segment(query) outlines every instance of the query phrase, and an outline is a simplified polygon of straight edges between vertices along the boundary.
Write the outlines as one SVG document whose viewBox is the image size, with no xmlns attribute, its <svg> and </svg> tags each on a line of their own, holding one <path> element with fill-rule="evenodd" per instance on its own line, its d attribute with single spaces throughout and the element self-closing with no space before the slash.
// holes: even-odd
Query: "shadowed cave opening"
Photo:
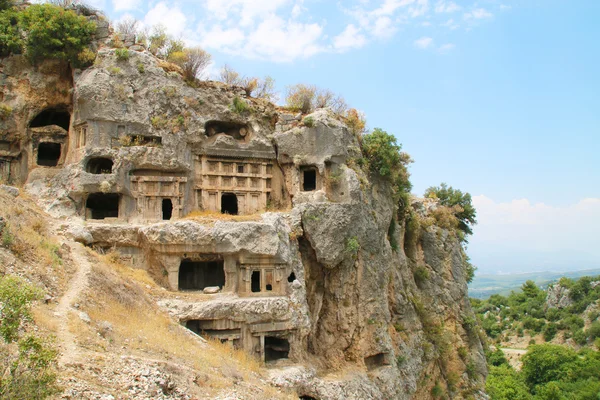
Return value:
<svg viewBox="0 0 600 400">
<path fill-rule="evenodd" d="M 238 215 L 238 205 L 237 196 L 232 193 L 223 193 L 221 199 L 221 213 L 223 214 Z"/>
<path fill-rule="evenodd" d="M 261 291 L 261 287 L 260 276 L 261 275 L 260 271 L 253 271 L 251 277 L 251 290 L 254 294 Z"/>
<path fill-rule="evenodd" d="M 58 108 L 48 108 L 39 113 L 30 123 L 30 128 L 35 128 L 48 126 L 52 125 L 56 125 L 62 128 L 67 131 L 69 130 L 70 122 L 70 113 L 64 109 Z"/>
<path fill-rule="evenodd" d="M 88 196 L 86 203 L 86 208 L 91 219 L 95 219 L 99 220 L 107 218 L 118 218 L 119 214 L 119 202 L 120 198 L 119 194 L 113 193 L 93 193 Z"/>
<path fill-rule="evenodd" d="M 94 174 L 108 174 L 112 173 L 113 161 L 109 158 L 100 157 L 96 158 L 91 158 L 88 162 L 86 168 L 86 172 Z"/>
<path fill-rule="evenodd" d="M 218 134 L 225 134 L 232 137 L 237 140 L 243 140 L 248 134 L 249 130 L 247 124 L 225 121 L 208 121 L 205 125 L 205 131 L 207 136 L 210 137 L 214 136 Z"/>
<path fill-rule="evenodd" d="M 57 166 L 61 155 L 61 143 L 43 142 L 38 145 L 37 164 L 40 166 L 54 167 Z"/>
<path fill-rule="evenodd" d="M 288 339 L 279 338 L 277 337 L 265 336 L 264 348 L 265 352 L 265 362 L 273 361 L 281 359 L 287 359 L 288 357 L 290 347 Z"/>
<path fill-rule="evenodd" d="M 183 260 L 180 265 L 178 282 L 179 281 L 179 290 L 202 290 L 207 287 L 223 287 L 225 284 L 225 279 L 224 264 L 223 260 L 210 261 L 204 262 L 188 260 Z"/>
<path fill-rule="evenodd" d="M 389 363 L 387 359 L 387 354 L 385 353 L 379 353 L 365 358 L 364 360 L 365 364 L 366 365 L 368 370 L 371 370 L 385 365 L 389 365 Z"/>
<path fill-rule="evenodd" d="M 295 274 L 293 271 L 288 277 L 288 282 L 292 283 L 296 278 Z"/>
<path fill-rule="evenodd" d="M 171 199 L 163 199 L 162 202 L 162 219 L 165 220 L 169 220 L 172 218 L 173 208 L 173 204 Z"/>
<path fill-rule="evenodd" d="M 317 173 L 315 169 L 313 168 L 309 168 L 311 169 L 305 169 L 302 171 L 303 175 L 303 191 L 312 191 L 316 190 Z"/>
</svg>

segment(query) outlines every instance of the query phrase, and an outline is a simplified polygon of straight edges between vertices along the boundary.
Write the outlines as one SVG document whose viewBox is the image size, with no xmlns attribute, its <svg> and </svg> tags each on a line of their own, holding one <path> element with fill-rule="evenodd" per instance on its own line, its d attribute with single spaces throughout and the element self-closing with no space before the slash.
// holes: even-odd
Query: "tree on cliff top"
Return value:
<svg viewBox="0 0 600 400">
<path fill-rule="evenodd" d="M 391 182 L 396 196 L 401 197 L 408 194 L 411 190 L 412 186 L 409 180 L 409 174 L 407 166 L 413 161 L 407 153 L 401 151 L 402 147 L 397 141 L 394 136 L 379 128 L 375 128 L 371 133 L 364 134 L 362 137 L 362 150 L 370 169 Z"/>
<path fill-rule="evenodd" d="M 443 205 L 455 209 L 455 215 L 459 221 L 459 229 L 469 236 L 473 233 L 472 226 L 476 224 L 476 210 L 472 203 L 472 199 L 470 194 L 453 188 L 445 183 L 442 183 L 440 186 L 428 188 L 425 193 L 425 197 L 436 199 Z"/>
<path fill-rule="evenodd" d="M 36 4 L 29 7 L 20 13 L 20 28 L 26 32 L 26 54 L 33 61 L 48 58 L 68 61 L 76 66 L 79 62 L 79 54 L 86 50 L 96 29 L 96 25 L 82 16 L 78 16 L 75 12 L 50 4 Z"/>
</svg>

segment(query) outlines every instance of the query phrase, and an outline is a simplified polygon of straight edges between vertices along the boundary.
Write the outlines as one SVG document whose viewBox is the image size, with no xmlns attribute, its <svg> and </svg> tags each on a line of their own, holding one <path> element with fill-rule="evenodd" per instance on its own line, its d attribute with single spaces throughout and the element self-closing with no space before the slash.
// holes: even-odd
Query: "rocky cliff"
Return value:
<svg viewBox="0 0 600 400">
<path fill-rule="evenodd" d="M 396 399 L 429 398 L 444 392 L 454 398 L 480 398 L 486 371 L 485 359 L 467 294 L 466 257 L 456 232 L 439 226 L 433 212 L 439 206 L 430 200 L 412 199 L 407 216 L 399 216 L 388 182 L 355 165 L 362 148 L 342 119 L 323 108 L 307 117 L 246 96 L 242 89 L 204 81 L 197 87 L 189 87 L 180 76 L 143 49 L 130 50 L 128 59 L 120 60 L 113 49 L 102 47 L 93 66 L 80 72 L 50 61 L 34 68 L 18 55 L 0 60 L 1 101 L 12 111 L 0 124 L 0 162 L 3 180 L 24 187 L 57 222 L 57 229 L 99 252 L 113 251 L 133 268 L 146 270 L 164 290 L 153 297 L 162 310 L 194 333 L 236 346 L 264 362 L 272 386 L 294 390 L 302 398 L 329 399 Z"/>
</svg>

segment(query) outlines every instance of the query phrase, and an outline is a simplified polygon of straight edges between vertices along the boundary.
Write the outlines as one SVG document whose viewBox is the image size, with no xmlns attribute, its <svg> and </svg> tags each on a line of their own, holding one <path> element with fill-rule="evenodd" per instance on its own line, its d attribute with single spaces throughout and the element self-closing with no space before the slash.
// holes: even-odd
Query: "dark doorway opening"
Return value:
<svg viewBox="0 0 600 400">
<path fill-rule="evenodd" d="M 59 143 L 44 142 L 39 144 L 38 149 L 37 160 L 37 164 L 40 166 L 54 167 L 57 166 L 61 155 L 61 144 Z"/>
<path fill-rule="evenodd" d="M 296 278 L 295 274 L 293 271 L 288 277 L 288 282 L 292 283 Z"/>
<path fill-rule="evenodd" d="M 290 345 L 287 339 L 280 338 L 276 337 L 265 336 L 265 342 L 264 346 L 265 352 L 265 362 L 278 360 L 279 359 L 287 359 L 288 357 Z"/>
<path fill-rule="evenodd" d="M 93 193 L 88 196 L 86 203 L 86 207 L 89 211 L 92 219 L 119 218 L 119 202 L 120 198 L 119 194 L 111 193 Z"/>
<path fill-rule="evenodd" d="M 303 395 L 298 398 L 301 400 L 317 400 L 317 399 L 311 396 L 305 395 Z"/>
<path fill-rule="evenodd" d="M 172 217 L 173 209 L 173 205 L 171 199 L 163 199 L 162 202 L 162 219 L 165 220 L 170 220 Z"/>
<path fill-rule="evenodd" d="M 51 108 L 45 110 L 41 112 L 31 121 L 30 126 L 32 128 L 43 127 L 52 125 L 56 125 L 62 128 L 67 131 L 69 130 L 70 120 L 70 116 L 69 112 L 63 109 L 58 108 Z"/>
<path fill-rule="evenodd" d="M 207 287 L 216 287 L 214 286 L 224 287 L 225 283 L 224 262 L 221 260 L 204 262 L 200 262 L 188 260 L 183 260 L 180 265 L 179 276 L 179 290 L 202 290 Z"/>
<path fill-rule="evenodd" d="M 266 291 L 272 291 L 272 286 L 271 284 L 267 284 L 266 287 Z"/>
<path fill-rule="evenodd" d="M 221 213 L 225 214 L 238 215 L 238 204 L 236 195 L 232 193 L 223 193 L 221 199 Z"/>
<path fill-rule="evenodd" d="M 260 271 L 253 271 L 251 277 L 251 290 L 254 294 L 261 291 L 261 287 L 260 276 L 261 275 Z"/>
<path fill-rule="evenodd" d="M 112 173 L 113 163 L 112 159 L 106 158 L 92 158 L 87 162 L 86 172 L 94 174 L 108 174 Z"/>
<path fill-rule="evenodd" d="M 389 364 L 387 361 L 387 354 L 385 353 L 380 353 L 365 358 L 364 360 L 366 367 L 367 365 L 368 370 L 371 370 Z"/>
<path fill-rule="evenodd" d="M 316 190 L 317 173 L 315 169 L 307 169 L 303 171 L 303 191 L 312 191 Z"/>
</svg>

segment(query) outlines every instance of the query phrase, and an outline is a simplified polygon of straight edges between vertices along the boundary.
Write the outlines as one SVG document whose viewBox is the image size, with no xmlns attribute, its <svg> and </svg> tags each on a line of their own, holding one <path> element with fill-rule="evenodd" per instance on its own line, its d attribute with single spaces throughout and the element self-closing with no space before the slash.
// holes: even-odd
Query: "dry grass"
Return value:
<svg viewBox="0 0 600 400">
<path fill-rule="evenodd" d="M 241 222 L 260 221 L 261 219 L 261 214 L 241 215 L 236 215 L 224 214 L 212 211 L 194 211 L 185 216 L 185 219 L 190 219 L 199 221 L 204 222 L 214 222 L 218 221 L 233 222 Z"/>
<path fill-rule="evenodd" d="M 82 301 L 84 310 L 89 314 L 94 324 L 98 324 L 103 321 L 109 322 L 113 328 L 104 344 L 97 342 L 101 339 L 93 339 L 94 334 L 84 334 L 85 328 L 80 326 L 72 326 L 75 331 L 81 332 L 81 346 L 99 349 L 106 345 L 107 351 L 116 352 L 123 348 L 127 348 L 127 353 L 151 360 L 163 360 L 192 370 L 196 374 L 203 374 L 209 377 L 202 385 L 203 389 L 214 393 L 231 387 L 232 381 L 239 377 L 245 382 L 259 384 L 262 389 L 269 393 L 269 398 L 294 398 L 258 381 L 262 364 L 250 354 L 214 340 L 204 341 L 185 329 L 156 306 L 155 302 L 144 287 L 150 279 L 145 272 L 128 267 L 118 262 L 110 255 L 98 256 L 101 262 L 94 265 L 88 298 Z"/>
</svg>

